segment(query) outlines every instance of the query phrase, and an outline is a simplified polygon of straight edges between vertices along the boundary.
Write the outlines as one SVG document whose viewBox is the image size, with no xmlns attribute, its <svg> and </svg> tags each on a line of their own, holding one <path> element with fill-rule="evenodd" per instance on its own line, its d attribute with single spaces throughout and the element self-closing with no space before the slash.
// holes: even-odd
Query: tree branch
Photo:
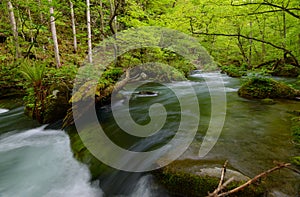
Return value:
<svg viewBox="0 0 300 197">
<path fill-rule="evenodd" d="M 242 185 L 227 192 L 224 192 L 216 196 L 221 197 L 226 196 L 237 192 L 241 190 L 255 182 L 262 177 L 263 177 L 269 174 L 274 171 L 278 170 L 282 168 L 287 167 L 291 165 L 290 163 L 285 163 L 283 164 L 277 164 L 279 165 L 275 167 L 264 172 L 263 172 L 260 174 L 256 176 L 252 179 L 251 179 Z"/>
<path fill-rule="evenodd" d="M 278 8 L 283 11 L 298 19 L 300 19 L 300 16 L 290 11 L 293 10 L 300 10 L 300 8 L 289 8 L 277 5 L 266 1 L 259 3 L 252 2 L 250 3 L 234 4 L 233 0 L 232 2 L 231 0 L 231 6 L 241 6 L 256 5 L 260 5 L 258 6 L 264 5 L 273 7 Z M 270 12 L 272 12 L 271 10 Z M 267 14 L 267 11 L 266 12 Z"/>
<path fill-rule="evenodd" d="M 225 188 L 228 184 L 234 180 L 233 177 L 232 177 L 223 184 L 224 178 L 225 178 L 226 168 L 228 161 L 227 159 L 224 164 L 222 169 L 221 176 L 218 187 L 215 189 L 213 193 L 209 193 L 208 197 L 213 197 L 217 196 L 217 195 L 222 189 L 226 189 Z"/>
<path fill-rule="evenodd" d="M 292 52 L 292 51 L 280 46 L 274 44 L 268 41 L 263 40 L 252 37 L 247 36 L 239 34 L 232 34 L 218 33 L 214 33 L 196 32 L 195 33 L 192 21 L 193 23 L 193 18 L 190 18 L 190 24 L 191 32 L 192 34 L 201 35 L 217 36 L 234 37 L 240 38 L 238 37 L 244 38 L 249 40 L 249 39 L 253 40 L 257 42 L 263 43 L 271 46 L 277 49 L 284 51 L 285 54 L 289 54 L 294 60 L 295 62 L 294 66 L 299 67 L 300 67 L 299 63 L 297 59 Z"/>
</svg>

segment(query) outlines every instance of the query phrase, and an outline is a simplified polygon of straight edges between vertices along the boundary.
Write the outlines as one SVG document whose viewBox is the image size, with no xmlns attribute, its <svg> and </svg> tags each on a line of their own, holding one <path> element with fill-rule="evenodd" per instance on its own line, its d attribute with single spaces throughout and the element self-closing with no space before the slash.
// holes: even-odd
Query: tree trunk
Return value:
<svg viewBox="0 0 300 197">
<path fill-rule="evenodd" d="M 104 19 L 103 8 L 103 4 L 102 0 L 100 0 L 100 28 L 102 41 L 104 38 Z"/>
<path fill-rule="evenodd" d="M 253 38 L 252 25 L 252 21 L 250 21 L 250 33 L 249 38 L 250 36 L 249 43 L 250 46 L 249 47 L 249 52 L 248 65 L 248 69 L 251 69 L 252 67 L 252 47 L 253 43 L 252 36 Z"/>
<path fill-rule="evenodd" d="M 27 12 L 28 10 L 28 16 L 30 23 L 30 25 L 32 25 L 32 21 L 31 12 L 29 8 L 28 8 Z M 30 40 L 32 44 L 34 40 L 33 35 L 31 27 L 29 31 L 30 35 Z"/>
<path fill-rule="evenodd" d="M 52 0 L 48 0 L 50 4 L 50 16 L 51 14 L 50 19 L 51 29 L 53 41 L 54 47 L 54 53 L 56 62 L 56 66 L 57 68 L 61 66 L 59 52 L 57 37 L 55 22 L 54 11 L 52 4 L 51 6 Z"/>
<path fill-rule="evenodd" d="M 74 13 L 73 4 L 71 0 L 70 2 L 71 18 L 72 24 L 73 40 L 74 53 L 78 52 L 77 51 L 77 43 L 76 32 L 75 17 Z"/>
<path fill-rule="evenodd" d="M 110 29 L 111 27 L 112 34 L 116 34 L 117 32 L 117 18 L 116 14 L 117 16 L 116 12 L 117 8 L 114 2 L 112 1 L 114 0 L 109 0 L 110 4 Z"/>
<path fill-rule="evenodd" d="M 92 63 L 92 43 L 91 36 L 92 38 L 91 33 L 91 26 L 90 11 L 90 0 L 86 0 L 87 8 L 87 23 L 88 39 L 88 62 L 91 63 Z"/>
<path fill-rule="evenodd" d="M 19 56 L 19 48 L 18 35 L 18 31 L 16 22 L 14 13 L 13 9 L 13 5 L 12 5 L 11 1 L 8 1 L 8 5 L 9 15 L 12 31 L 14 39 L 15 51 L 15 58 L 17 59 Z"/>
<path fill-rule="evenodd" d="M 117 19 L 116 21 L 117 10 L 118 8 L 116 7 L 120 4 L 115 5 L 115 1 L 114 3 L 113 0 L 109 0 L 110 4 L 110 19 L 109 23 L 110 29 L 113 35 L 113 37 L 116 41 L 117 37 L 116 36 L 117 30 Z M 117 53 L 118 51 L 117 46 L 114 42 L 114 62 L 116 67 L 118 62 L 117 59 Z"/>
<path fill-rule="evenodd" d="M 286 16 L 285 12 L 282 12 L 283 27 L 283 46 L 286 47 L 287 30 L 286 21 Z M 282 6 L 285 7 L 284 5 L 284 1 Z"/>
</svg>

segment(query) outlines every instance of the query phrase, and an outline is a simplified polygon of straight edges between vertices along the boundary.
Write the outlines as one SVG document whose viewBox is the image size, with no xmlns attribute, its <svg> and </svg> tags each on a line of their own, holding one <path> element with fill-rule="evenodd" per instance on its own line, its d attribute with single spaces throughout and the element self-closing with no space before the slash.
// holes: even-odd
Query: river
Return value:
<svg viewBox="0 0 300 197">
<path fill-rule="evenodd" d="M 0 197 L 71 196 L 97 196 L 148 197 L 171 196 L 155 180 L 151 174 L 143 173 L 129 173 L 116 170 L 101 177 L 98 181 L 90 182 L 90 174 L 86 165 L 80 163 L 75 160 L 70 149 L 70 143 L 67 134 L 62 130 L 45 129 L 45 125 L 40 125 L 24 116 L 22 107 L 13 107 L 9 110 L 1 109 L 0 113 Z M 231 166 L 250 177 L 255 175 L 274 166 L 274 161 L 283 162 L 288 162 L 291 156 L 300 155 L 300 151 L 291 143 L 290 122 L 290 115 L 288 111 L 300 109 L 300 103 L 296 101 L 279 100 L 273 105 L 266 105 L 259 101 L 253 101 L 237 97 L 237 91 L 240 86 L 240 79 L 231 78 L 217 73 L 194 73 L 190 78 L 198 98 L 201 112 L 200 124 L 194 141 L 187 151 L 179 159 L 189 158 L 198 159 L 198 152 L 209 124 L 211 104 L 209 92 L 203 77 L 212 78 L 220 77 L 224 81 L 227 98 L 227 108 L 225 124 L 216 145 L 203 159 L 210 160 L 224 160 L 228 159 Z M 142 140 L 138 138 L 131 139 L 128 135 L 124 134 L 116 124 L 109 105 L 98 109 L 101 114 L 99 118 L 107 134 L 120 146 L 141 151 L 151 150 L 168 143 L 178 128 L 180 109 L 177 101 L 167 87 L 152 83 L 142 87 L 143 90 L 149 90 L 158 92 L 158 97 L 131 97 L 130 102 L 132 117 L 137 122 L 143 124 L 149 122 L 149 117 L 144 115 L 147 111 L 151 103 L 161 102 L 168 111 L 167 121 L 161 132 L 148 138 Z M 283 170 L 270 176 L 267 182 L 270 196 L 297 196 L 300 189 L 300 176 L 292 172 Z M 180 88 L 183 95 L 186 88 L 186 82 L 175 82 L 171 85 Z M 295 80 L 278 78 L 293 84 Z M 209 91 L 221 91 L 218 87 Z M 114 105 L 122 105 L 121 101 Z M 126 96 L 126 91 L 120 92 Z"/>
</svg>

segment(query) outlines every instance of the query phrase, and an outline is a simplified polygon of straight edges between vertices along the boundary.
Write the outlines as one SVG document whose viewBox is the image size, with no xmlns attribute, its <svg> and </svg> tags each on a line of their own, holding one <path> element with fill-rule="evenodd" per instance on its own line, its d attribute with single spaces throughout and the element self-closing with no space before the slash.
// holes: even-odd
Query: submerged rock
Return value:
<svg viewBox="0 0 300 197">
<path fill-rule="evenodd" d="M 169 192 L 175 195 L 181 196 L 198 197 L 207 196 L 208 192 L 213 192 L 218 186 L 221 174 L 222 168 L 222 162 L 214 161 L 209 161 L 193 160 L 188 159 L 184 160 L 178 160 L 165 167 L 154 172 L 159 182 L 167 188 Z M 244 183 L 250 178 L 235 170 L 227 168 L 224 181 L 228 180 L 230 177 L 234 177 L 234 181 L 227 186 L 227 190 L 232 189 Z M 234 196 L 245 196 L 249 197 L 254 196 L 262 196 L 265 190 L 263 186 L 257 186 L 252 185 L 239 192 L 234 194 Z"/>
<path fill-rule="evenodd" d="M 283 83 L 274 80 L 270 78 L 254 77 L 253 77 L 241 87 L 238 91 L 238 95 L 244 98 L 253 99 L 263 99 L 268 98 L 272 99 L 276 98 L 289 99 L 295 99 L 300 96 L 300 91 L 293 88 Z"/>
<path fill-rule="evenodd" d="M 277 103 L 273 100 L 274 99 L 266 98 L 261 100 L 262 104 L 271 105 L 272 105 Z"/>
</svg>

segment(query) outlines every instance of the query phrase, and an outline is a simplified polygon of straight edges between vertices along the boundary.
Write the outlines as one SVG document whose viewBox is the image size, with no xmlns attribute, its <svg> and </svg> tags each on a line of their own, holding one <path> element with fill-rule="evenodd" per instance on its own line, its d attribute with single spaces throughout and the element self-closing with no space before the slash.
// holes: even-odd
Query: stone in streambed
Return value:
<svg viewBox="0 0 300 197">
<path fill-rule="evenodd" d="M 213 192 L 217 187 L 220 180 L 223 162 L 219 161 L 208 161 L 185 159 L 187 160 L 178 160 L 173 162 L 169 165 L 160 169 L 155 171 L 154 173 L 160 183 L 172 194 L 180 196 L 198 197 L 207 196 L 208 192 Z M 234 177 L 235 180 L 227 186 L 227 190 L 232 189 L 244 183 L 250 178 L 235 170 L 227 168 L 225 176 L 225 181 L 229 179 L 230 177 Z M 263 186 L 252 185 L 239 192 L 234 194 L 234 196 L 248 196 L 246 197 L 262 196 L 265 190 Z"/>
<path fill-rule="evenodd" d="M 257 77 L 253 77 L 241 87 L 238 91 L 238 95 L 244 98 L 251 99 L 264 99 L 268 98 L 273 99 L 277 98 L 284 99 L 295 99 L 300 96 L 300 90 L 297 90 L 283 83 L 282 83 L 270 78 Z"/>
</svg>

